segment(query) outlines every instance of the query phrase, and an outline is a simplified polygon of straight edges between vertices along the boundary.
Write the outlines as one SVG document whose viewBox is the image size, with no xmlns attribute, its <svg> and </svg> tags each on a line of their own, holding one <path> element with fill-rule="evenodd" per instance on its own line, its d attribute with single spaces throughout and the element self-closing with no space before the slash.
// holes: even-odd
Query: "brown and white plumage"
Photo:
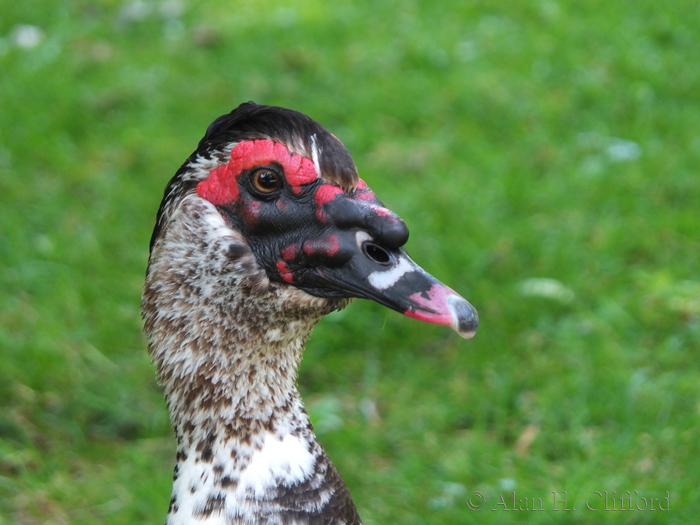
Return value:
<svg viewBox="0 0 700 525">
<path fill-rule="evenodd" d="M 466 301 L 411 262 L 402 247 L 408 235 L 404 222 L 383 206 L 359 178 L 349 153 L 335 137 L 304 114 L 285 109 L 248 103 L 214 121 L 199 145 L 167 186 L 154 231 L 142 305 L 145 328 L 178 442 L 173 491 L 167 524 L 360 524 L 360 519 L 343 480 L 318 443 L 294 383 L 306 338 L 321 317 L 346 305 L 352 297 L 367 297 L 418 319 L 452 326 L 465 337 L 472 336 L 477 324 L 476 312 Z"/>
</svg>

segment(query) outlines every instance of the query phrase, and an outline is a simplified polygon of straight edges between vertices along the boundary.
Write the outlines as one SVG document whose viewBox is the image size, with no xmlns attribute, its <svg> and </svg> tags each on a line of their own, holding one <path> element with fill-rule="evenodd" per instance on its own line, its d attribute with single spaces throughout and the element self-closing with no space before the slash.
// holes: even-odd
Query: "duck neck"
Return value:
<svg viewBox="0 0 700 525">
<path fill-rule="evenodd" d="M 197 522 L 212 523 L 253 523 L 256 516 L 268 515 L 270 524 L 281 515 L 290 487 L 308 486 L 321 487 L 330 463 L 317 441 L 294 384 L 298 359 L 286 357 L 299 355 L 302 341 L 296 340 L 282 349 L 263 348 L 245 351 L 226 349 L 218 353 L 224 357 L 209 377 L 199 370 L 186 388 L 171 389 L 167 399 L 178 442 L 173 488 L 168 517 L 168 525 Z M 312 511 L 320 502 L 310 502 L 307 511 Z"/>
<path fill-rule="evenodd" d="M 218 434 L 225 430 L 226 437 L 245 441 L 256 434 L 266 432 L 285 432 L 296 423 L 308 426 L 308 418 L 304 412 L 296 386 L 297 371 L 305 339 L 312 326 L 294 327 L 292 323 L 278 328 L 268 327 L 261 342 L 244 344 L 233 334 L 224 335 L 219 345 L 211 345 L 207 340 L 197 336 L 191 337 L 189 331 L 181 341 L 175 342 L 176 348 L 162 349 L 154 345 L 151 350 L 153 356 L 163 356 L 158 361 L 158 377 L 164 391 L 173 427 L 180 445 L 199 447 L 202 438 L 210 439 L 213 431 Z M 287 340 L 271 340 L 282 332 L 292 332 L 296 329 L 296 333 L 288 334 Z"/>
<path fill-rule="evenodd" d="M 203 229 L 187 232 L 198 225 L 191 210 L 179 229 L 166 226 L 163 236 L 154 246 L 149 263 L 142 307 L 150 352 L 157 365 L 159 383 L 163 388 L 178 443 L 174 483 L 167 524 L 171 525 L 196 523 L 221 524 L 270 523 L 360 523 L 344 482 L 316 439 L 295 385 L 304 343 L 318 319 L 339 305 L 308 295 L 292 287 L 277 286 L 257 271 L 251 254 L 235 235 L 221 235 L 204 243 L 205 260 L 195 258 L 191 245 L 194 239 L 201 243 Z M 209 231 L 214 219 L 207 218 Z"/>
</svg>

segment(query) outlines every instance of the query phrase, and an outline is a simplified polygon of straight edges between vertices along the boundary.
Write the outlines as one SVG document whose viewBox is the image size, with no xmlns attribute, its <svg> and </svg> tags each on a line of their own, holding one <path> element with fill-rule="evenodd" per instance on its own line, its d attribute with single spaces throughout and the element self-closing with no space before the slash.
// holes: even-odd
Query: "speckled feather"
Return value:
<svg viewBox="0 0 700 525">
<path fill-rule="evenodd" d="M 226 160 L 231 148 L 241 140 L 268 136 L 285 143 L 290 150 L 311 156 L 311 145 L 302 139 L 309 133 L 275 135 L 273 129 L 244 130 L 243 135 L 229 131 L 229 124 L 223 116 L 211 126 L 197 151 L 186 162 L 167 187 L 154 232 L 142 306 L 149 346 L 166 399 L 178 444 L 172 496 L 167 524 L 359 524 L 360 520 L 345 485 L 315 437 L 295 386 L 298 365 L 306 338 L 320 317 L 347 304 L 348 300 L 317 298 L 288 285 L 271 282 L 259 265 L 242 235 L 226 223 L 215 207 L 195 194 L 195 185 Z M 320 160 L 327 176 L 347 186 L 354 184 L 354 166 L 341 156 L 341 162 Z M 304 127 L 312 125 L 300 119 Z"/>
</svg>

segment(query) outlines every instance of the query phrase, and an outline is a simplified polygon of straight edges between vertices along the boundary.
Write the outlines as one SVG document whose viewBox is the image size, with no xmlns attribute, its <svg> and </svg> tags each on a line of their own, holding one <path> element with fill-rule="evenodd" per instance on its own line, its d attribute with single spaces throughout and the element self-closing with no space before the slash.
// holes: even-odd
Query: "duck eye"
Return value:
<svg viewBox="0 0 700 525">
<path fill-rule="evenodd" d="M 282 186 L 282 178 L 279 173 L 270 168 L 258 168 L 251 173 L 250 178 L 251 184 L 253 189 L 260 194 L 265 195 L 269 195 L 279 190 Z"/>
</svg>

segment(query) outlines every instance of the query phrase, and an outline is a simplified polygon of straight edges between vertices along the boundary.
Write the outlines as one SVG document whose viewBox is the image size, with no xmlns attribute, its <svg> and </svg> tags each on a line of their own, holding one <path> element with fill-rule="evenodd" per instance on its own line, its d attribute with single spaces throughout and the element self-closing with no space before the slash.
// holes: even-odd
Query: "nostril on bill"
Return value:
<svg viewBox="0 0 700 525">
<path fill-rule="evenodd" d="M 363 251 L 368 258 L 376 263 L 383 265 L 387 265 L 392 262 L 392 258 L 389 252 L 380 246 L 372 242 L 366 242 L 362 244 Z"/>
</svg>

